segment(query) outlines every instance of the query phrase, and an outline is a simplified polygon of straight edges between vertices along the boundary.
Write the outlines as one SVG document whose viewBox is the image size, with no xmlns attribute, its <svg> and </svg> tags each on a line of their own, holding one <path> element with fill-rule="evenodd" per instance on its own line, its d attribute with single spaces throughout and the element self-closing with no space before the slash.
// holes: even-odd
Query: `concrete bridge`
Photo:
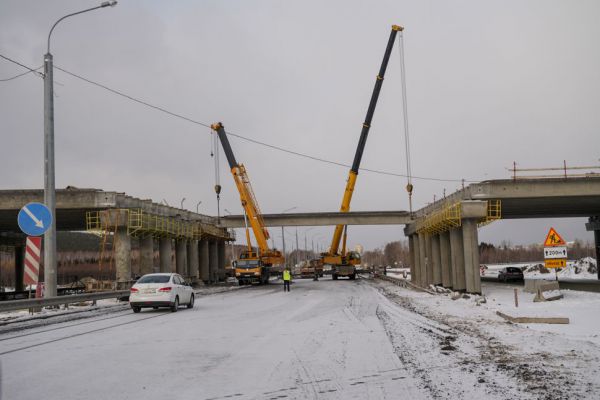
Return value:
<svg viewBox="0 0 600 400">
<path fill-rule="evenodd" d="M 434 284 L 474 293 L 481 292 L 479 273 L 478 227 L 500 219 L 568 217 L 590 217 L 587 230 L 594 231 L 597 256 L 600 260 L 600 177 L 596 175 L 583 178 L 560 178 L 501 180 L 487 181 L 471 185 L 410 214 L 405 211 L 369 211 L 274 214 L 263 215 L 267 226 L 308 226 L 346 224 L 351 225 L 405 225 L 404 233 L 408 236 L 412 262 L 411 269 L 413 281 L 420 286 Z M 233 239 L 225 228 L 244 228 L 243 216 L 236 215 L 219 218 L 203 215 L 131 197 L 124 194 L 93 189 L 66 189 L 57 191 L 57 230 L 86 230 L 106 235 L 112 233 L 115 239 L 117 280 L 124 284 L 131 278 L 131 240 L 140 240 L 142 273 L 174 270 L 195 280 L 213 282 L 224 278 L 225 242 Z M 32 201 L 42 201 L 42 190 L 0 190 L 0 244 L 12 244 L 22 256 L 23 236 L 18 234 L 17 211 L 25 204 Z M 160 255 L 159 266 L 153 264 L 154 249 L 157 245 Z M 173 246 L 175 246 L 175 267 L 170 266 Z"/>
<path fill-rule="evenodd" d="M 109 236 L 114 246 L 117 287 L 126 287 L 132 277 L 131 266 L 131 244 L 133 240 L 139 241 L 141 274 L 156 272 L 177 272 L 195 281 L 216 282 L 225 278 L 225 242 L 234 239 L 226 229 L 218 227 L 216 218 L 129 196 L 123 193 L 109 192 L 96 189 L 67 188 L 56 192 L 56 220 L 57 230 L 68 231 L 86 231 Z M 20 233 L 17 222 L 17 214 L 22 206 L 32 201 L 43 202 L 43 190 L 0 190 L 0 245 L 13 247 L 15 252 L 15 261 L 16 281 L 22 284 L 23 264 L 24 235 Z M 154 260 L 155 248 L 159 254 L 159 264 L 155 265 Z M 172 255 L 175 249 L 175 265 L 172 265 Z"/>
</svg>

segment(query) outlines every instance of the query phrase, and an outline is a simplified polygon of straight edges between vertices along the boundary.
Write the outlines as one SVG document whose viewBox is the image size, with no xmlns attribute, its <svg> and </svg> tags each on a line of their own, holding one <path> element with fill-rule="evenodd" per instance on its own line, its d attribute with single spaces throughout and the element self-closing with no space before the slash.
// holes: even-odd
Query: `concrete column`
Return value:
<svg viewBox="0 0 600 400">
<path fill-rule="evenodd" d="M 214 282 L 218 282 L 218 262 L 219 264 L 218 255 L 218 248 L 216 239 L 209 242 L 209 271 L 210 281 L 214 283 Z"/>
<path fill-rule="evenodd" d="M 21 291 L 25 290 L 24 285 L 24 262 L 25 246 L 14 246 L 14 259 L 15 263 L 14 267 L 15 275 L 15 291 Z"/>
<path fill-rule="evenodd" d="M 452 276 L 452 288 L 457 291 L 462 291 L 466 289 L 465 273 L 464 266 L 464 258 L 463 239 L 462 228 L 460 227 L 450 229 L 450 249 Z"/>
<path fill-rule="evenodd" d="M 430 285 L 430 284 L 434 283 L 433 277 L 433 273 L 432 250 L 432 242 L 430 234 L 425 234 L 425 253 L 426 273 L 427 281 L 426 286 Z"/>
<path fill-rule="evenodd" d="M 442 285 L 447 288 L 452 287 L 452 266 L 450 248 L 450 234 L 447 230 L 439 235 L 440 243 L 440 255 L 442 274 Z"/>
<path fill-rule="evenodd" d="M 427 275 L 426 250 L 426 245 L 425 234 L 419 232 L 418 237 L 419 258 L 420 272 L 420 280 L 419 285 L 422 287 L 428 286 Z"/>
<path fill-rule="evenodd" d="M 413 235 L 408 236 L 409 251 L 410 273 L 411 277 L 411 281 L 414 283 L 416 279 L 415 278 L 415 254 L 414 239 Z"/>
<path fill-rule="evenodd" d="M 225 253 L 225 242 L 221 240 L 220 239 L 217 243 L 218 261 L 218 277 L 219 281 L 225 281 L 226 277 L 225 264 L 226 264 Z"/>
<path fill-rule="evenodd" d="M 168 272 L 172 272 L 171 259 L 172 261 L 172 239 L 167 237 L 161 237 L 159 243 L 159 250 L 160 266 L 159 270 L 164 273 Z"/>
<path fill-rule="evenodd" d="M 418 234 L 414 234 L 409 237 L 413 240 L 412 241 L 414 249 L 414 253 L 412 259 L 414 266 L 415 274 L 411 278 L 412 283 L 420 286 L 422 278 L 422 273 L 420 253 L 420 246 Z"/>
<path fill-rule="evenodd" d="M 149 237 L 142 238 L 139 240 L 140 252 L 140 275 L 150 274 L 154 272 L 154 241 L 153 237 L 149 236 Z"/>
<path fill-rule="evenodd" d="M 600 230 L 595 230 L 594 232 L 595 244 L 596 254 L 596 258 L 597 272 L 598 280 L 600 280 Z"/>
<path fill-rule="evenodd" d="M 117 289 L 124 289 L 128 288 L 128 283 L 131 279 L 131 237 L 128 235 L 126 227 L 118 227 L 114 238 L 115 252 L 115 261 L 116 271 Z"/>
<path fill-rule="evenodd" d="M 199 278 L 199 248 L 197 240 L 190 240 L 188 243 L 188 254 L 189 276 L 193 283 L 197 282 Z"/>
<path fill-rule="evenodd" d="M 186 278 L 187 272 L 187 240 L 183 239 L 177 239 L 176 242 L 176 269 L 177 273 Z"/>
<path fill-rule="evenodd" d="M 440 252 L 440 238 L 438 234 L 434 234 L 430 236 L 431 246 L 431 261 L 433 272 L 432 277 L 433 275 L 433 284 L 437 285 L 441 285 L 442 283 L 441 257 Z"/>
<path fill-rule="evenodd" d="M 210 265 L 209 256 L 209 241 L 205 239 L 199 241 L 199 250 L 200 272 L 200 279 L 206 283 L 210 282 L 210 276 L 209 263 Z"/>
<path fill-rule="evenodd" d="M 462 219 L 463 242 L 465 265 L 466 290 L 470 293 L 481 293 L 481 287 L 479 267 L 479 257 L 478 240 L 477 221 L 474 219 Z"/>
</svg>

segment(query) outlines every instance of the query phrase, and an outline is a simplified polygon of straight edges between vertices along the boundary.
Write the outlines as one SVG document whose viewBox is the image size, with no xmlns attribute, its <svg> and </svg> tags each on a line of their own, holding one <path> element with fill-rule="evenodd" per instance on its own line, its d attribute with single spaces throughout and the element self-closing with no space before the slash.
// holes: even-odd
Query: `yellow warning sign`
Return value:
<svg viewBox="0 0 600 400">
<path fill-rule="evenodd" d="M 546 259 L 545 262 L 545 267 L 548 268 L 565 268 L 566 266 L 566 259 Z"/>
<path fill-rule="evenodd" d="M 562 237 L 551 227 L 548 233 L 544 243 L 544 247 L 559 246 L 566 246 L 566 243 Z"/>
</svg>

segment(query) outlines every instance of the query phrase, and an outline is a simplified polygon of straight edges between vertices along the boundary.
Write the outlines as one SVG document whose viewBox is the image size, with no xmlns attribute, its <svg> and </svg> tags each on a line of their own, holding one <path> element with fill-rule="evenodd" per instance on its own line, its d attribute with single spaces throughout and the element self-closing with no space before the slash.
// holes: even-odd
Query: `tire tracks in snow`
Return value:
<svg viewBox="0 0 600 400">
<path fill-rule="evenodd" d="M 577 399 L 582 398 L 580 393 L 572 392 L 573 386 L 569 383 L 568 372 L 545 364 L 543 359 L 539 361 L 532 360 L 530 355 L 515 355 L 516 349 L 485 333 L 474 324 L 468 321 L 457 321 L 428 309 L 419 308 L 407 297 L 399 295 L 395 286 L 390 291 L 385 283 L 372 284 L 391 304 L 383 303 L 377 310 L 377 314 L 400 360 L 411 368 L 416 377 L 423 381 L 423 386 L 429 390 L 433 398 L 468 398 L 478 395 L 486 398 L 515 399 L 534 398 L 548 400 Z M 550 378 L 561 377 L 559 386 L 559 381 Z"/>
</svg>

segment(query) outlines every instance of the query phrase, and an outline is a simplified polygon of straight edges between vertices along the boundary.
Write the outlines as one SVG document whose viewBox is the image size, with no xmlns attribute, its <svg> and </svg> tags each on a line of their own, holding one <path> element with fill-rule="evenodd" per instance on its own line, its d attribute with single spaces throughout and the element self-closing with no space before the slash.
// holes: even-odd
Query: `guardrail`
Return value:
<svg viewBox="0 0 600 400">
<path fill-rule="evenodd" d="M 91 301 L 112 298 L 119 298 L 129 296 L 129 290 L 121 290 L 118 291 L 90 293 L 71 295 L 60 296 L 48 298 L 42 298 L 18 300 L 13 300 L 0 302 L 0 312 L 19 310 L 38 307 L 55 306 L 63 304 L 68 304 L 86 301 Z"/>
<path fill-rule="evenodd" d="M 36 290 L 32 289 L 30 290 L 20 291 L 4 292 L 0 292 L 0 301 L 27 299 L 31 298 L 31 296 L 35 296 Z M 57 288 L 57 295 L 59 296 L 85 293 L 86 286 L 75 286 L 73 287 L 62 287 Z"/>
</svg>

